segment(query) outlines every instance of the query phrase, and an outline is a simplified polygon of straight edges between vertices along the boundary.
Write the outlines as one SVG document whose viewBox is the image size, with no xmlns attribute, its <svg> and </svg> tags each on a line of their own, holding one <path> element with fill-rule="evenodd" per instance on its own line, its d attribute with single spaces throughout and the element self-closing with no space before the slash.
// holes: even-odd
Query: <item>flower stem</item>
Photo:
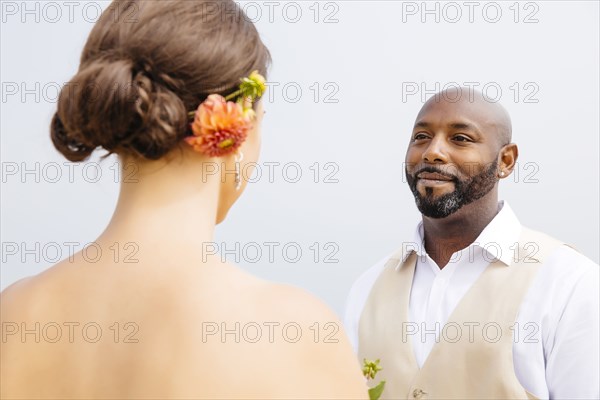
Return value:
<svg viewBox="0 0 600 400">
<path fill-rule="evenodd" d="M 242 93 L 242 90 L 240 89 L 232 93 L 225 97 L 225 100 L 229 100 L 234 98 L 238 96 L 238 95 Z"/>
</svg>

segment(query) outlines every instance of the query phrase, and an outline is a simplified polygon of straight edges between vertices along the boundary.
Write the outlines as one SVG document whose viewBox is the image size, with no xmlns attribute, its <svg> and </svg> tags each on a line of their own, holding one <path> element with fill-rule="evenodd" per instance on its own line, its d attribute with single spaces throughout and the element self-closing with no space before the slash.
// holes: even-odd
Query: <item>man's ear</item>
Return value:
<svg viewBox="0 0 600 400">
<path fill-rule="evenodd" d="M 500 177 L 504 178 L 510 175 L 515 167 L 518 157 L 518 146 L 514 143 L 509 143 L 501 148 L 498 157 L 498 169 Z"/>
</svg>

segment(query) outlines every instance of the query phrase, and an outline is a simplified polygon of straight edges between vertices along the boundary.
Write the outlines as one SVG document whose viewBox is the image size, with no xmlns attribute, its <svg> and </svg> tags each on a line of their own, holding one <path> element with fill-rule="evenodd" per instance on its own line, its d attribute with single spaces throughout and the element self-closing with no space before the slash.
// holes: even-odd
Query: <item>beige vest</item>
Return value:
<svg viewBox="0 0 600 400">
<path fill-rule="evenodd" d="M 513 330 L 519 307 L 533 280 L 548 254 L 562 243 L 544 234 L 523 228 L 518 247 L 513 249 L 513 264 L 507 266 L 500 261 L 492 262 L 483 272 L 454 309 L 443 328 L 439 342 L 435 343 L 421 370 L 416 362 L 411 341 L 421 340 L 420 331 L 415 334 L 416 324 L 407 324 L 409 301 L 417 255 L 405 246 L 388 261 L 372 288 L 360 318 L 358 355 L 361 362 L 364 358 L 372 360 L 380 359 L 381 370 L 374 381 L 386 380 L 386 386 L 381 399 L 536 399 L 523 388 L 515 375 L 513 361 Z"/>
</svg>

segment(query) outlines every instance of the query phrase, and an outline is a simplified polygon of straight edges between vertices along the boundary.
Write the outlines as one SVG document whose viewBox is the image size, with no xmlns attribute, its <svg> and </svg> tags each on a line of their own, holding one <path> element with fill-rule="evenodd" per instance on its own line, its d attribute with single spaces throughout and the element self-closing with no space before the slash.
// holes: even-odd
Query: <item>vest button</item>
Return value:
<svg viewBox="0 0 600 400">
<path fill-rule="evenodd" d="M 414 389 L 412 394 L 414 399 L 421 399 L 423 396 L 424 395 L 428 394 L 421 389 Z"/>
</svg>

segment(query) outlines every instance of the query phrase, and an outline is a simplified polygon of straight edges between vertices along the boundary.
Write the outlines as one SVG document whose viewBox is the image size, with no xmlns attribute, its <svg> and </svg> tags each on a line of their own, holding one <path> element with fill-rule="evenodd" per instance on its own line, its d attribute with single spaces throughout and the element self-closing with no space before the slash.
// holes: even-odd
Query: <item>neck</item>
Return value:
<svg viewBox="0 0 600 400">
<path fill-rule="evenodd" d="M 110 223 L 97 241 L 109 247 L 117 242 L 122 249 L 126 243 L 133 243 L 139 249 L 135 258 L 142 264 L 172 263 L 175 256 L 181 264 L 191 263 L 197 264 L 199 260 L 184 260 L 185 257 L 201 258 L 206 246 L 213 242 L 219 197 L 219 177 L 204 177 L 203 183 L 202 165 L 183 155 L 179 157 L 166 158 L 156 161 L 140 161 L 122 160 L 123 170 L 121 188 L 117 205 Z"/>
<path fill-rule="evenodd" d="M 483 230 L 492 220 L 498 212 L 498 199 L 497 190 L 492 190 L 480 199 L 470 204 L 464 206 L 459 210 L 453 214 L 445 218 L 435 219 L 423 216 L 423 223 L 425 248 L 430 257 L 434 260 L 441 269 L 448 263 L 454 252 L 464 249 L 474 242 Z"/>
</svg>

